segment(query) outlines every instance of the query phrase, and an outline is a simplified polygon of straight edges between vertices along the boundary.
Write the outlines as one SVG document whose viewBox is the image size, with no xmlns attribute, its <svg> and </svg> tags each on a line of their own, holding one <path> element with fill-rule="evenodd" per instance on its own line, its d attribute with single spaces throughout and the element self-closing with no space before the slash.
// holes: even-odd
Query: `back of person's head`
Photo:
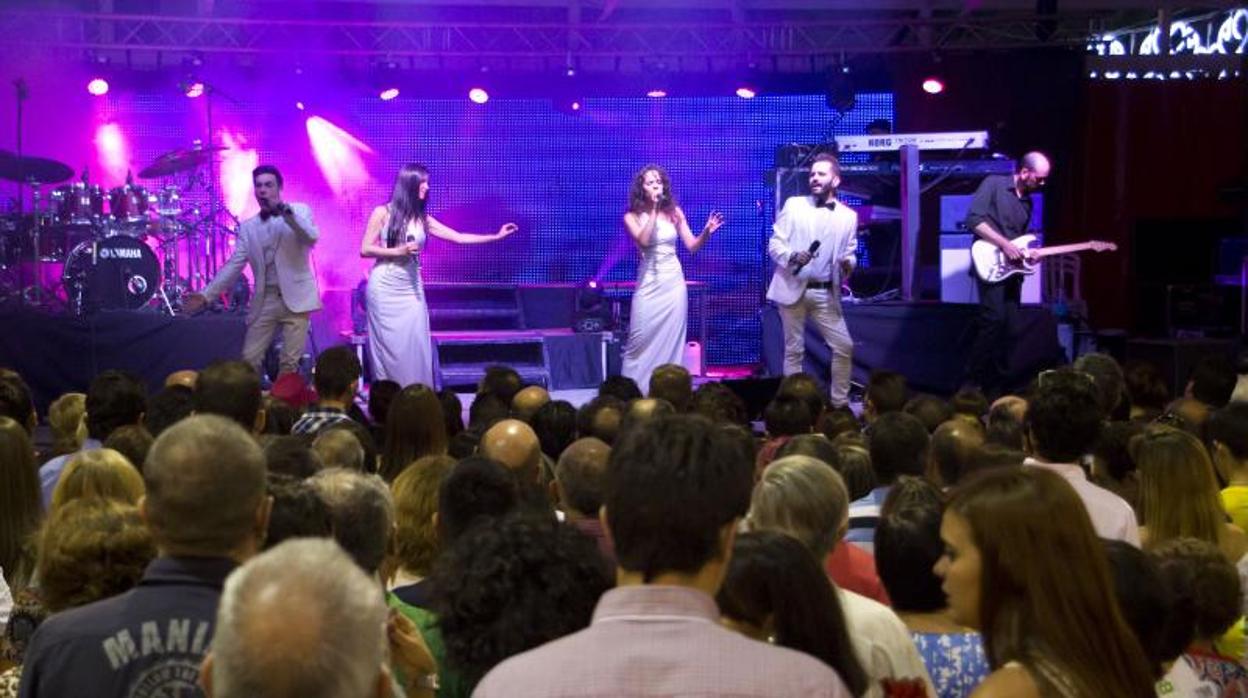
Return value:
<svg viewBox="0 0 1248 698">
<path fill-rule="evenodd" d="M 997 401 L 990 410 L 986 421 L 985 442 L 1002 446 L 1021 451 L 1025 447 L 1024 432 L 1026 402 L 1022 401 L 1023 409 L 1019 410 L 1017 401 Z"/>
<path fill-rule="evenodd" d="M 373 431 L 368 427 L 354 419 L 338 420 L 325 427 L 318 432 L 318 437 L 335 432 L 343 432 L 351 435 L 362 450 L 362 467 L 364 473 L 376 473 L 379 465 L 379 453 Z"/>
<path fill-rule="evenodd" d="M 144 416 L 143 425 L 154 438 L 159 437 L 162 432 L 170 426 L 190 415 L 194 411 L 192 389 L 181 385 L 166 386 L 148 399 L 147 410 Z"/>
<path fill-rule="evenodd" d="M 887 514 L 883 510 L 875 528 L 874 551 L 877 572 L 887 591 L 893 608 L 898 612 L 925 613 L 938 611 L 946 607 L 946 598 L 939 579 L 932 570 L 945 551 L 940 535 L 942 508 L 938 492 L 928 483 L 930 490 L 926 499 L 906 496 L 905 488 L 894 487 L 886 499 Z M 902 478 L 916 487 L 926 481 L 916 478 Z"/>
<path fill-rule="evenodd" d="M 450 545 L 461 535 L 481 519 L 489 517 L 500 517 L 517 506 L 520 496 L 516 480 L 501 463 L 480 456 L 473 456 L 459 461 L 442 482 L 438 494 L 438 517 L 439 539 L 444 547 Z"/>
<path fill-rule="evenodd" d="M 1021 466 L 1027 457 L 1024 452 L 996 444 L 986 443 L 971 453 L 967 462 L 967 468 L 961 475 L 959 482 L 965 482 L 968 477 L 992 470 L 1013 468 Z"/>
<path fill-rule="evenodd" d="M 1174 613 L 1174 599 L 1164 581 L 1159 564 L 1153 556 L 1126 542 L 1117 540 L 1103 540 L 1113 578 L 1116 598 L 1126 621 L 1133 631 L 1153 666 L 1154 676 L 1160 679 L 1165 667 L 1180 656 L 1190 643 L 1194 630 L 1193 618 Z"/>
<path fill-rule="evenodd" d="M 463 407 L 459 397 L 453 390 L 446 389 L 436 392 L 442 407 L 445 426 L 448 439 L 453 438 L 465 429 L 463 417 Z"/>
<path fill-rule="evenodd" d="M 214 698 L 249 698 L 257 696 L 299 696 L 305 698 L 344 698 L 379 694 L 381 686 L 388 685 L 386 624 L 387 608 L 375 581 L 359 570 L 336 544 L 329 540 L 310 538 L 287 541 L 246 562 L 228 577 L 222 592 L 205 684 Z"/>
<path fill-rule="evenodd" d="M 320 458 L 325 468 L 339 468 L 364 472 L 371 472 L 366 466 L 364 449 L 357 437 L 345 429 L 327 430 L 322 431 L 314 440 L 311 448 Z"/>
<path fill-rule="evenodd" d="M 717 423 L 726 423 L 747 426 L 749 422 L 746 404 L 732 389 L 718 382 L 707 382 L 698 387 L 691 396 L 690 412 L 701 415 Z"/>
<path fill-rule="evenodd" d="M 668 401 L 680 413 L 686 412 L 692 395 L 692 379 L 689 371 L 679 364 L 664 364 L 657 367 L 651 375 L 647 396 L 653 398 L 660 398 Z"/>
<path fill-rule="evenodd" d="M 955 414 L 965 415 L 978 420 L 983 419 L 989 408 L 989 402 L 985 394 L 977 388 L 963 388 L 955 393 L 950 400 L 950 405 Z"/>
<path fill-rule="evenodd" d="M 576 439 L 576 410 L 571 403 L 565 400 L 552 400 L 541 406 L 532 417 L 530 423 L 539 440 L 542 452 L 549 458 L 557 459 L 566 447 Z"/>
<path fill-rule="evenodd" d="M 497 422 L 509 417 L 510 411 L 508 402 L 496 394 L 488 392 L 476 394 L 469 408 L 469 428 L 482 432 Z"/>
<path fill-rule="evenodd" d="M 261 407 L 265 414 L 263 434 L 282 436 L 290 434 L 294 425 L 301 415 L 301 411 L 285 401 L 270 394 L 262 396 Z"/>
<path fill-rule="evenodd" d="M 837 470 L 844 482 L 851 502 L 856 501 L 866 496 L 879 485 L 868 448 L 863 443 L 838 443 L 833 442 L 837 452 Z"/>
<path fill-rule="evenodd" d="M 827 409 L 827 402 L 824 391 L 817 380 L 810 373 L 800 372 L 783 377 L 777 391 L 777 395 L 787 395 L 801 399 L 806 403 L 813 421 L 817 421 Z"/>
<path fill-rule="evenodd" d="M 288 539 L 303 537 L 332 537 L 333 531 L 331 514 L 323 499 L 307 481 L 279 473 L 269 473 L 267 477 L 267 491 L 273 502 L 264 548 L 269 549 Z"/>
<path fill-rule="evenodd" d="M 1233 403 L 1212 413 L 1204 424 L 1204 435 L 1211 454 L 1216 458 L 1248 464 L 1248 403 Z"/>
<path fill-rule="evenodd" d="M 608 522 L 620 568 L 641 575 L 646 583 L 664 572 L 695 573 L 728 551 L 721 550 L 723 529 L 745 514 L 749 505 L 753 465 L 749 451 L 740 439 L 699 416 L 679 415 L 662 418 L 626 434 L 613 446 L 609 462 L 605 503 Z"/>
<path fill-rule="evenodd" d="M 857 416 L 847 407 L 843 406 L 827 410 L 820 418 L 816 424 L 816 429 L 828 439 L 833 440 L 842 434 L 853 433 L 859 433 L 862 428 Z"/>
<path fill-rule="evenodd" d="M 34 403 L 29 386 L 19 374 L 9 369 L 2 369 L 0 373 L 0 416 L 13 419 L 24 427 L 28 433 L 32 433 L 37 422 Z"/>
<path fill-rule="evenodd" d="M 635 399 L 644 397 L 635 380 L 629 377 L 621 375 L 613 375 L 607 377 L 599 386 L 598 395 L 609 395 L 627 403 Z"/>
<path fill-rule="evenodd" d="M 772 438 L 810 433 L 814 426 L 814 419 L 806 403 L 799 398 L 791 395 L 778 394 L 764 409 L 764 422 L 768 436 Z"/>
<path fill-rule="evenodd" d="M 357 386 L 362 370 L 359 360 L 354 350 L 348 346 L 336 346 L 325 350 L 317 356 L 313 376 L 313 385 L 322 400 L 327 399 L 337 400 L 345 398 L 349 400 L 354 397 L 353 387 Z"/>
<path fill-rule="evenodd" d="M 386 379 L 382 379 L 369 382 L 368 403 L 368 409 L 369 417 L 374 424 L 384 426 L 390 406 L 395 396 L 401 391 L 402 387 L 398 382 Z"/>
<path fill-rule="evenodd" d="M 53 450 L 61 454 L 72 452 L 80 448 L 86 435 L 84 418 L 86 394 L 71 392 L 62 395 L 51 403 L 48 409 L 48 423 L 51 429 L 53 438 Z M 0 414 L 11 417 L 4 410 L 0 409 Z M 148 413 L 150 416 L 151 407 L 149 403 Z"/>
<path fill-rule="evenodd" d="M 868 445 L 872 463 L 880 484 L 889 484 L 901 475 L 923 475 L 930 438 L 925 426 L 916 418 L 903 412 L 890 412 L 879 416 L 871 425 Z"/>
<path fill-rule="evenodd" d="M 537 385 L 531 385 L 523 388 L 514 395 L 511 404 L 511 412 L 514 417 L 526 422 L 530 422 L 534 414 L 544 405 L 550 402 L 550 393 L 544 388 Z"/>
<path fill-rule="evenodd" d="M 236 423 L 216 415 L 194 415 L 167 429 L 153 445 L 143 471 L 146 494 L 143 506 L 145 517 L 157 545 L 167 554 L 200 555 L 225 555 L 245 545 L 258 543 L 267 525 L 265 462 L 263 453 L 249 433 Z"/>
<path fill-rule="evenodd" d="M 284 435 L 268 439 L 263 448 L 267 472 L 287 475 L 300 479 L 308 478 L 325 467 L 319 455 L 311 449 L 310 438 L 306 435 Z"/>
<path fill-rule="evenodd" d="M 102 444 L 103 448 L 116 450 L 137 469 L 141 469 L 154 441 L 153 435 L 141 424 L 119 426 Z"/>
<path fill-rule="evenodd" d="M 406 387 L 395 396 L 386 420 L 385 441 L 380 462 L 380 473 L 387 482 L 391 481 L 409 464 L 420 457 L 446 453 L 448 442 L 440 400 L 431 388 L 422 384 L 414 384 Z"/>
<path fill-rule="evenodd" d="M 938 427 L 953 417 L 953 410 L 947 401 L 929 394 L 919 394 L 907 401 L 903 409 L 905 413 L 910 414 L 921 421 L 930 434 L 935 432 Z"/>
<path fill-rule="evenodd" d="M 25 587 L 33 567 L 33 562 L 28 545 L 29 536 L 34 532 L 43 516 L 41 488 L 31 438 L 24 425 L 11 417 L 0 416 L 0 525 L 0 567 L 11 588 L 20 589 Z"/>
<path fill-rule="evenodd" d="M 748 530 L 765 530 L 778 531 L 792 536 L 803 543 L 814 557 L 821 560 L 832 550 L 841 535 L 848 519 L 849 496 L 841 477 L 828 465 L 811 457 L 796 455 L 774 460 L 763 473 L 752 494 L 747 522 Z"/>
<path fill-rule="evenodd" d="M 932 435 L 929 450 L 929 457 L 934 467 L 934 475 L 939 476 L 941 483 L 948 486 L 956 485 L 969 468 L 969 462 L 974 452 L 984 444 L 984 430 L 977 424 L 969 420 L 951 419 L 938 427 Z"/>
<path fill-rule="evenodd" d="M 1130 442 L 1145 430 L 1147 425 L 1137 422 L 1109 422 L 1102 430 L 1091 450 L 1095 465 L 1094 468 L 1095 474 L 1102 475 L 1117 483 L 1122 483 L 1138 471 L 1130 452 Z"/>
<path fill-rule="evenodd" d="M 820 565 L 797 539 L 779 532 L 753 531 L 737 535 L 724 581 L 715 599 L 724 617 L 751 637 L 803 652 L 820 660 L 837 672 L 852 695 L 862 695 L 868 687 L 870 679 L 855 654 L 849 635 L 848 623 L 834 588 Z"/>
<path fill-rule="evenodd" d="M 85 402 L 87 430 L 91 438 L 102 441 L 120 426 L 138 423 L 146 410 L 146 389 L 142 382 L 130 374 L 115 370 L 107 370 L 95 376 L 88 390 Z"/>
<path fill-rule="evenodd" d="M 1151 551 L 1158 562 L 1162 578 L 1171 594 L 1174 603 L 1172 614 L 1193 619 L 1194 641 L 1210 641 L 1221 637 L 1243 614 L 1241 604 L 1241 582 L 1235 567 L 1230 563 L 1214 544 L 1192 538 L 1175 538 L 1157 546 Z"/>
<path fill-rule="evenodd" d="M 136 505 L 145 493 L 143 480 L 138 469 L 119 451 L 105 447 L 80 452 L 72 456 L 67 462 L 53 491 L 50 510 L 54 511 L 74 500 L 88 498 L 114 499 L 127 504 Z"/>
<path fill-rule="evenodd" d="M 1161 414 L 1171 398 L 1170 388 L 1158 367 L 1150 362 L 1134 360 L 1125 362 L 1123 367 L 1125 392 L 1131 403 L 1133 413 L 1137 411 L 1142 418 L 1151 419 Z"/>
<path fill-rule="evenodd" d="M 1138 471 L 1141 522 L 1148 529 L 1150 547 L 1173 538 L 1190 537 L 1216 544 L 1225 536 L 1226 515 L 1220 498 L 1213 466 L 1204 447 L 1197 438 L 1182 430 L 1161 426 L 1153 426 L 1131 440 L 1128 449 Z"/>
<path fill-rule="evenodd" d="M 837 449 L 830 441 L 821 434 L 802 434 L 793 437 L 786 442 L 776 451 L 775 458 L 779 459 L 792 455 L 802 455 L 812 457 L 839 471 L 840 464 Z"/>
<path fill-rule="evenodd" d="M 675 407 L 669 402 L 661 398 L 647 397 L 637 399 L 628 404 L 620 423 L 620 431 L 629 430 L 643 424 L 647 424 L 660 417 L 669 416 L 677 413 Z"/>
<path fill-rule="evenodd" d="M 157 555 L 151 536 L 134 504 L 103 497 L 72 500 L 52 511 L 39 534 L 37 571 L 40 601 L 53 613 L 113 596 L 128 590 L 138 583 L 147 565 Z"/>
<path fill-rule="evenodd" d="M 438 558 L 432 578 L 434 593 L 432 604 L 445 645 L 447 663 L 455 667 L 468 686 L 472 686 L 494 666 L 510 657 L 587 627 L 600 596 L 612 586 L 604 563 L 592 539 L 552 518 L 521 509 L 483 526 L 470 529 Z"/>
<path fill-rule="evenodd" d="M 1113 418 L 1125 396 L 1124 390 L 1125 380 L 1121 366 L 1111 355 L 1099 353 L 1091 353 L 1082 355 L 1076 359 L 1073 365 L 1074 370 L 1082 372 L 1091 376 L 1096 386 L 1100 405 L 1105 419 Z"/>
<path fill-rule="evenodd" d="M 243 361 L 217 361 L 200 372 L 193 394 L 192 404 L 195 414 L 213 414 L 223 416 L 233 420 L 249 431 L 253 431 L 257 424 L 257 416 L 261 408 L 262 396 L 260 376 L 254 367 Z"/>
<path fill-rule="evenodd" d="M 481 436 L 481 431 L 472 428 L 468 428 L 460 432 L 449 440 L 447 450 L 447 454 L 455 460 L 459 460 L 474 455 L 477 451 Z"/>
<path fill-rule="evenodd" d="M 515 474 L 519 481 L 526 483 L 537 483 L 540 473 L 542 453 L 539 438 L 529 425 L 517 419 L 507 419 L 497 423 L 483 434 L 480 444 L 480 455 L 500 463 Z"/>
<path fill-rule="evenodd" d="M 1070 370 L 1057 370 L 1042 374 L 1028 404 L 1026 427 L 1033 453 L 1046 461 L 1060 463 L 1074 463 L 1088 453 L 1098 437 L 1104 422 L 1096 386 L 1088 375 Z"/>
<path fill-rule="evenodd" d="M 1226 406 L 1229 402 L 1238 379 L 1233 361 L 1227 356 L 1216 354 L 1201 358 L 1192 369 L 1187 388 L 1188 395 L 1214 409 Z"/>
<path fill-rule="evenodd" d="M 887 413 L 901 411 L 904 407 L 908 398 L 908 386 L 905 376 L 897 372 L 885 370 L 877 370 L 871 372 L 866 389 L 864 401 L 864 408 L 869 416 L 874 418 Z"/>
<path fill-rule="evenodd" d="M 326 469 L 309 478 L 308 482 L 327 505 L 331 516 L 334 538 L 365 572 L 371 575 L 376 573 L 384 560 L 394 520 L 394 506 L 389 489 L 379 476 L 343 469 Z"/>
<path fill-rule="evenodd" d="M 1035 660 L 1034 647 L 1045 647 L 1043 659 L 1066 677 L 1078 695 L 1151 695 L 1154 690 L 1151 666 L 1123 616 L 1115 599 L 1107 559 L 1083 501 L 1063 476 L 1042 468 L 1017 468 L 986 473 L 970 480 L 956 491 L 948 505 L 942 525 L 942 539 L 958 530 L 965 531 L 980 559 L 978 593 L 972 609 L 954 607 L 955 621 L 982 630 L 988 662 L 994 667 L 1016 660 L 1026 666 Z M 1090 409 L 1099 414 L 1099 407 L 1092 396 Z M 968 551 L 959 546 L 957 555 Z"/>
<path fill-rule="evenodd" d="M 578 436 L 583 437 L 592 436 L 613 445 L 619 432 L 626 404 L 617 398 L 607 395 L 600 395 L 587 402 L 577 412 L 577 424 Z"/>
<path fill-rule="evenodd" d="M 400 568 L 410 573 L 425 577 L 429 575 L 439 547 L 437 531 L 433 522 L 434 514 L 438 512 L 438 497 L 440 486 L 455 466 L 455 460 L 448 455 L 434 455 L 418 459 L 402 472 L 391 484 L 395 513 L 395 543 L 394 556 Z"/>
<path fill-rule="evenodd" d="M 564 506 L 585 517 L 596 517 L 603 503 L 606 483 L 606 476 L 611 447 L 604 442 L 593 437 L 587 437 L 574 442 L 560 454 L 555 467 L 555 478 Z"/>
<path fill-rule="evenodd" d="M 511 367 L 500 365 L 492 365 L 487 367 L 478 388 L 478 397 L 483 394 L 490 394 L 500 398 L 509 409 L 512 401 L 517 392 L 524 386 L 521 377 L 517 371 Z"/>
</svg>

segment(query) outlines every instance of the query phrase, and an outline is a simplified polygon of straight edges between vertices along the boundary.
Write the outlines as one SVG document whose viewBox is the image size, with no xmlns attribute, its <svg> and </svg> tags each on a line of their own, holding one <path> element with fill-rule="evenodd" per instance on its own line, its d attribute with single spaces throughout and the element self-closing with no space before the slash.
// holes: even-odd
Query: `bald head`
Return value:
<svg viewBox="0 0 1248 698">
<path fill-rule="evenodd" d="M 480 453 L 485 457 L 501 463 L 509 470 L 518 474 L 522 481 L 536 483 L 540 474 L 541 451 L 539 438 L 530 426 L 517 419 L 506 419 L 497 423 L 485 432 L 480 443 Z"/>
<path fill-rule="evenodd" d="M 602 440 L 592 437 L 587 437 L 575 441 L 564 450 L 556 463 L 555 476 L 561 501 L 569 516 L 594 517 L 602 505 L 608 461 L 612 448 Z"/>
<path fill-rule="evenodd" d="M 1048 177 L 1051 167 L 1049 159 L 1046 155 L 1038 151 L 1032 151 L 1025 154 L 1021 159 L 1019 165 L 1019 170 L 1025 169 L 1029 170 L 1040 177 Z"/>
<path fill-rule="evenodd" d="M 540 386 L 529 386 L 517 392 L 511 403 L 511 410 L 517 418 L 526 422 L 530 422 L 534 414 L 543 406 L 550 401 L 550 396 L 547 390 Z"/>
<path fill-rule="evenodd" d="M 659 417 L 676 414 L 676 409 L 670 402 L 661 398 L 648 397 L 634 400 L 630 402 L 620 424 L 620 430 L 624 431 L 632 428 L 639 424 L 647 423 Z"/>
<path fill-rule="evenodd" d="M 938 427 L 933 434 L 930 445 L 928 470 L 929 476 L 938 476 L 942 485 L 951 486 L 957 484 L 963 474 L 973 453 L 984 444 L 984 430 L 978 423 L 960 419 L 950 419 Z"/>
<path fill-rule="evenodd" d="M 164 387 L 180 386 L 194 390 L 197 378 L 197 372 L 193 370 L 180 370 L 172 373 L 167 376 L 164 382 Z"/>
<path fill-rule="evenodd" d="M 1027 409 L 1027 403 L 1024 398 L 1014 395 L 1006 395 L 999 398 L 992 403 L 989 411 L 990 415 L 994 412 L 1001 412 L 1007 414 L 1015 421 L 1020 423 L 1024 422 Z"/>
<path fill-rule="evenodd" d="M 328 539 L 304 538 L 285 542 L 236 569 L 226 581 L 221 598 L 211 652 L 203 671 L 208 695 L 218 698 L 261 696 L 328 697 L 378 695 L 378 688 L 390 680 L 386 668 L 386 607 L 374 581 L 364 574 L 338 546 Z"/>
</svg>

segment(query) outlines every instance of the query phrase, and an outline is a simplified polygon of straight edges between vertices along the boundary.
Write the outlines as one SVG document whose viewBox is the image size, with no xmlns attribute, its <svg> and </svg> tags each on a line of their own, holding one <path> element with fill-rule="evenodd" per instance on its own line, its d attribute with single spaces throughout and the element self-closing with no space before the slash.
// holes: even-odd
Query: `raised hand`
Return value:
<svg viewBox="0 0 1248 698">
<path fill-rule="evenodd" d="M 506 223 L 500 227 L 498 232 L 495 237 L 496 240 L 501 240 L 518 231 L 518 226 L 513 223 Z"/>
<path fill-rule="evenodd" d="M 709 234 L 713 233 L 721 227 L 725 221 L 724 215 L 721 212 L 715 211 L 709 215 L 706 223 L 703 229 L 703 234 Z"/>
</svg>

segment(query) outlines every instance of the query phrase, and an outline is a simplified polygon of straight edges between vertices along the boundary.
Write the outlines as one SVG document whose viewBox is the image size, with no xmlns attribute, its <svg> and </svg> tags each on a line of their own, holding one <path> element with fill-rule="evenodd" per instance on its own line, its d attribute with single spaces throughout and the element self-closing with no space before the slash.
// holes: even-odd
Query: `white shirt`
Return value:
<svg viewBox="0 0 1248 698">
<path fill-rule="evenodd" d="M 851 641 L 859 659 L 871 682 L 865 696 L 875 698 L 884 696 L 881 679 L 921 679 L 928 688 L 928 695 L 937 695 L 923 661 L 906 626 L 891 609 L 871 599 L 837 587 L 837 591 Z"/>
<path fill-rule="evenodd" d="M 1139 529 L 1133 508 L 1117 494 L 1089 482 L 1082 467 L 1076 464 L 1059 464 L 1042 462 L 1029 457 L 1024 462 L 1024 467 L 1037 467 L 1047 469 L 1060 475 L 1069 482 L 1085 505 L 1097 533 L 1101 538 L 1124 541 L 1136 547 L 1140 547 Z"/>
</svg>

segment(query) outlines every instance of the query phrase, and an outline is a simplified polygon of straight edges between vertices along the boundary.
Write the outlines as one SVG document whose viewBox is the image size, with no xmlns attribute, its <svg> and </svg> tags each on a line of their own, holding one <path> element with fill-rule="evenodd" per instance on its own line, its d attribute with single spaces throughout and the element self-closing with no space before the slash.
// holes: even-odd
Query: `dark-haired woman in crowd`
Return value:
<svg viewBox="0 0 1248 698">
<path fill-rule="evenodd" d="M 514 223 L 505 223 L 494 235 L 475 235 L 458 232 L 427 213 L 429 171 L 423 165 L 407 164 L 400 168 L 389 203 L 374 209 L 361 242 L 360 253 L 362 257 L 378 259 L 369 276 L 366 301 L 373 378 L 393 380 L 404 386 L 415 384 L 433 385 L 433 362 L 428 314 L 420 272 L 419 256 L 429 235 L 460 244 L 478 244 L 502 239 L 518 230 Z"/>
<path fill-rule="evenodd" d="M 431 388 L 421 383 L 406 386 L 392 401 L 386 420 L 384 444 L 380 459 L 380 475 L 388 482 L 393 482 L 404 469 L 415 460 L 424 456 L 445 454 L 449 445 L 441 401 Z"/>
<path fill-rule="evenodd" d="M 629 335 L 623 358 L 622 374 L 634 380 L 641 389 L 647 390 L 653 370 L 662 364 L 681 364 L 685 345 L 688 298 L 684 275 L 677 254 L 677 239 L 681 240 L 690 252 L 697 252 L 724 222 L 723 215 L 715 211 L 709 216 L 699 236 L 693 234 L 683 211 L 677 204 L 672 194 L 670 178 L 662 167 L 651 164 L 642 168 L 633 179 L 629 193 L 628 211 L 624 216 L 625 227 L 641 254 L 638 270 L 638 279 L 631 306 Z"/>
<path fill-rule="evenodd" d="M 819 659 L 836 671 L 854 696 L 863 696 L 868 689 L 869 677 L 856 656 L 849 636 L 847 624 L 834 588 L 810 553 L 800 541 L 780 532 L 757 531 L 738 535 L 724 580 L 716 599 L 726 625 L 749 637 L 800 651 Z"/>
<path fill-rule="evenodd" d="M 1106 557 L 1083 502 L 1061 476 L 1037 467 L 985 473 L 956 491 L 946 509 L 940 529 L 946 550 L 934 570 L 942 580 L 953 622 L 980 630 L 992 672 L 975 692 L 976 698 L 1035 698 L 1058 696 L 1063 698 L 1140 697 L 1155 694 L 1150 663 L 1118 608 Z"/>
</svg>

